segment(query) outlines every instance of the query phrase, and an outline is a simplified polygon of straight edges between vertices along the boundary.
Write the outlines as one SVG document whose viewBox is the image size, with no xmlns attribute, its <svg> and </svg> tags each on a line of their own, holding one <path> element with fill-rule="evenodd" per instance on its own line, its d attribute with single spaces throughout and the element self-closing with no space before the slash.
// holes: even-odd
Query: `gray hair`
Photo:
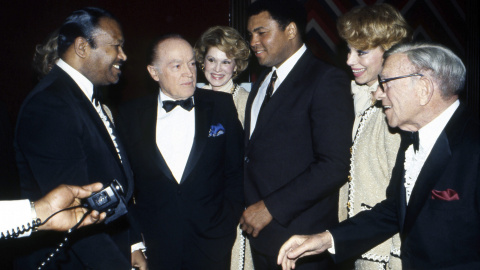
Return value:
<svg viewBox="0 0 480 270">
<path fill-rule="evenodd" d="M 440 88 L 442 97 L 447 98 L 460 93 L 464 88 L 466 73 L 466 69 L 460 58 L 449 49 L 444 46 L 432 43 L 404 43 L 402 44 L 398 44 L 387 51 L 384 55 L 385 60 L 390 56 L 394 54 L 401 53 L 405 54 L 409 60 L 418 70 L 417 72 L 430 71 L 433 78 Z"/>
</svg>

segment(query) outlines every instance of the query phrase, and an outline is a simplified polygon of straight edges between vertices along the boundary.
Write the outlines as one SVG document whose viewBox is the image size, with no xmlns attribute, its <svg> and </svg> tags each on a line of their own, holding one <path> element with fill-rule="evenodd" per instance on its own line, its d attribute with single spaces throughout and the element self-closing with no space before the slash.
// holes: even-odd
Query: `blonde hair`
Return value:
<svg viewBox="0 0 480 270">
<path fill-rule="evenodd" d="M 203 68 L 206 54 L 210 48 L 215 47 L 224 52 L 228 58 L 234 59 L 237 69 L 235 77 L 247 68 L 248 64 L 248 59 L 250 55 L 250 50 L 248 45 L 237 31 L 231 27 L 223 26 L 215 26 L 210 28 L 205 32 L 202 35 L 195 45 L 195 54 L 196 60 Z"/>
<path fill-rule="evenodd" d="M 380 46 L 385 51 L 389 49 L 395 44 L 411 40 L 411 29 L 399 11 L 391 5 L 382 3 L 377 5 L 358 7 L 353 9 L 340 17 L 337 23 L 337 27 L 340 37 L 353 47 L 360 50 L 366 50 L 373 49 Z"/>
<path fill-rule="evenodd" d="M 58 51 L 58 42 L 57 44 L 59 30 L 57 29 L 48 36 L 46 40 L 43 44 L 37 44 L 35 48 L 35 52 L 33 58 L 32 66 L 38 74 L 40 78 L 48 74 L 55 64 L 59 58 Z"/>
</svg>

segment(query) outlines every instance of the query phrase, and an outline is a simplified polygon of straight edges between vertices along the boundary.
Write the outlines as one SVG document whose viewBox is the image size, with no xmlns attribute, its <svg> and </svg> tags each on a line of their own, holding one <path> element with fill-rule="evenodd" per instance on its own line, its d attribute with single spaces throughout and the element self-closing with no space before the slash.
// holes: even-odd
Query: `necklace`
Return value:
<svg viewBox="0 0 480 270">
<path fill-rule="evenodd" d="M 238 92 L 238 87 L 239 85 L 234 83 L 232 89 L 230 91 L 233 97 L 237 97 L 236 96 Z"/>
</svg>

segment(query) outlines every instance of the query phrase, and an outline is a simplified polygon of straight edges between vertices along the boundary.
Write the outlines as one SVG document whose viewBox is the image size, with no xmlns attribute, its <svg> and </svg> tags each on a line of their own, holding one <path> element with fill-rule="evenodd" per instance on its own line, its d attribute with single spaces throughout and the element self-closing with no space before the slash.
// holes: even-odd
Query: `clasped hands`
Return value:
<svg viewBox="0 0 480 270">
<path fill-rule="evenodd" d="M 309 235 L 296 235 L 292 236 L 289 240 L 284 243 L 280 249 L 277 259 L 277 264 L 282 265 L 282 269 L 285 270 L 295 269 L 296 261 L 300 258 L 307 256 L 319 254 L 332 247 L 332 238 L 331 233 L 327 231 L 319 234 Z"/>
</svg>

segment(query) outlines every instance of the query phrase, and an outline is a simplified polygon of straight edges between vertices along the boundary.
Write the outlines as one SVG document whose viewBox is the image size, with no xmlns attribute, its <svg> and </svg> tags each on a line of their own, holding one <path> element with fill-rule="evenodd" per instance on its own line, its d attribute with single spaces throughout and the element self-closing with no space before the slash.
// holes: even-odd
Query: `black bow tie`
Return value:
<svg viewBox="0 0 480 270">
<path fill-rule="evenodd" d="M 192 97 L 191 97 L 184 100 L 174 100 L 176 101 L 171 100 L 163 101 L 163 108 L 164 108 L 166 112 L 170 112 L 172 110 L 178 105 L 182 107 L 184 109 L 188 111 L 191 111 L 194 106 L 193 99 Z"/>
<path fill-rule="evenodd" d="M 419 149 L 419 135 L 418 131 L 414 132 L 403 132 L 402 141 L 403 139 L 408 146 L 413 144 L 414 150 L 416 153 Z"/>
</svg>

